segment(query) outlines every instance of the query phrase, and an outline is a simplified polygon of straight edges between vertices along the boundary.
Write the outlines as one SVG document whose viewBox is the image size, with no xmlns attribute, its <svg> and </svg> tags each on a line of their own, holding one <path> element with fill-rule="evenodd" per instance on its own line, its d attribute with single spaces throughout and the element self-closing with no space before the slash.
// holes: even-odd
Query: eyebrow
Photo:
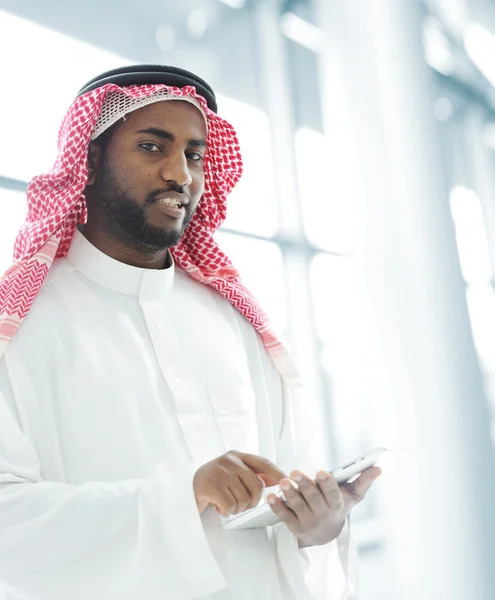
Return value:
<svg viewBox="0 0 495 600">
<path fill-rule="evenodd" d="M 153 127 L 145 129 L 139 130 L 136 132 L 139 134 L 147 134 L 152 135 L 172 142 L 176 141 L 174 135 L 160 128 Z M 188 146 L 202 147 L 204 148 L 208 147 L 206 141 L 202 139 L 190 139 L 187 143 Z"/>
</svg>

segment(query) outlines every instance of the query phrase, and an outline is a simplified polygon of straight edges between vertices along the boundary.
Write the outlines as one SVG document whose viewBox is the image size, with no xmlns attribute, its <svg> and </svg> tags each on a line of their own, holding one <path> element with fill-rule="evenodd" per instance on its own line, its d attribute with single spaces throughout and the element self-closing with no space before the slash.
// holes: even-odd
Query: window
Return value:
<svg viewBox="0 0 495 600">
<path fill-rule="evenodd" d="M 344 254 L 350 251 L 353 243 L 354 235 L 354 220 L 353 207 L 350 189 L 346 183 L 352 180 L 353 175 L 342 173 L 338 158 L 334 156 L 330 145 L 323 134 L 307 128 L 301 128 L 296 132 L 295 144 L 301 200 L 305 231 L 310 242 L 321 249 Z"/>
<path fill-rule="evenodd" d="M 460 264 L 463 276 L 466 282 L 466 296 L 473 338 L 485 379 L 485 387 L 487 395 L 491 403 L 491 407 L 494 418 L 492 429 L 492 437 L 495 444 L 495 291 L 492 285 L 492 270 L 485 224 L 479 197 L 475 192 L 462 186 L 455 186 L 451 194 L 451 208 L 456 234 L 457 245 Z"/>
<path fill-rule="evenodd" d="M 358 283 L 352 258 L 318 254 L 312 261 L 310 272 L 311 287 L 317 332 L 323 345 L 322 357 L 324 370 L 332 382 L 333 396 L 333 433 L 336 437 L 340 461 L 346 460 L 362 452 L 368 438 L 367 425 L 367 413 L 372 405 L 362 393 L 355 375 L 365 370 L 366 360 L 360 342 L 362 338 L 362 329 L 365 325 L 358 301 L 359 297 Z"/>
<path fill-rule="evenodd" d="M 0 70 L 4 87 L 2 97 L 2 110 L 0 114 L 0 175 L 27 182 L 35 175 L 50 169 L 56 156 L 56 136 L 63 116 L 81 86 L 99 72 L 133 62 L 9 13 L 0 11 L 0 54 L 4 57 L 12 57 L 13 50 L 25 47 L 35 48 L 35 52 L 15 51 L 15 60 L 2 60 Z M 24 86 L 19 85 L 19 73 L 26 73 L 26 82 Z M 50 78 L 51 94 L 39 93 L 47 89 L 47 77 Z M 9 87 L 9 82 L 16 83 Z"/>
<path fill-rule="evenodd" d="M 229 198 L 227 217 L 225 224 L 225 228 L 267 237 L 275 235 L 278 225 L 276 191 L 273 170 L 273 158 L 269 125 L 267 116 L 263 111 L 229 98 L 219 97 L 220 114 L 235 127 L 239 137 L 244 163 L 244 173 L 242 179 Z"/>
<path fill-rule="evenodd" d="M 491 277 L 491 270 L 490 257 L 485 227 L 480 200 L 475 192 L 462 186 L 457 186 L 452 190 L 450 202 L 452 214 L 455 226 L 457 244 L 461 268 L 464 278 L 468 284 L 484 283 L 489 284 Z"/>
</svg>

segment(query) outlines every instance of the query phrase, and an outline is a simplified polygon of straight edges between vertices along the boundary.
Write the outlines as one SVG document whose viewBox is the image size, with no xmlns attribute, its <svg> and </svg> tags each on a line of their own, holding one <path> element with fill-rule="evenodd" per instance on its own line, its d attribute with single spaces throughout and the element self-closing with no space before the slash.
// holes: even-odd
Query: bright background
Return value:
<svg viewBox="0 0 495 600">
<path fill-rule="evenodd" d="M 495 292 L 495 4 L 489 0 L 135 0 L 92 0 L 62 3 L 55 0 L 0 0 L 0 78 L 0 271 L 9 266 L 13 241 L 25 211 L 24 189 L 31 176 L 50 168 L 55 156 L 56 133 L 62 116 L 80 87 L 99 72 L 129 63 L 165 63 L 196 71 L 218 91 L 220 113 L 237 127 L 245 159 L 245 177 L 232 196 L 227 222 L 217 236 L 293 350 L 308 386 L 298 417 L 303 451 L 332 467 L 378 444 L 398 449 L 396 468 L 387 472 L 354 516 L 353 529 L 361 560 L 362 600 L 493 600 L 495 592 L 495 476 L 493 445 L 495 434 Z"/>
</svg>

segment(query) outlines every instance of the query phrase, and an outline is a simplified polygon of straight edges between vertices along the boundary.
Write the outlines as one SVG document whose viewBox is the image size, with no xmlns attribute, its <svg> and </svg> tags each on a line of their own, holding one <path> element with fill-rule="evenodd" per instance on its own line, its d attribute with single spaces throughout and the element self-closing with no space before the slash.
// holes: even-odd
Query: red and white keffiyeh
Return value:
<svg viewBox="0 0 495 600">
<path fill-rule="evenodd" d="M 235 131 L 231 125 L 208 108 L 206 101 L 193 87 L 176 88 L 161 84 L 120 87 L 114 84 L 108 84 L 76 98 L 65 115 L 58 136 L 58 156 L 52 169 L 46 173 L 35 177 L 28 186 L 27 195 L 28 210 L 26 219 L 17 236 L 14 251 L 14 263 L 0 279 L 0 358 L 25 318 L 55 258 L 63 258 L 67 253 L 77 226 L 86 222 L 87 212 L 84 194 L 88 173 L 87 148 L 108 92 L 120 92 L 133 99 L 147 97 L 164 90 L 178 98 L 193 97 L 201 106 L 208 120 L 208 149 L 205 159 L 205 190 L 197 209 L 180 242 L 170 249 L 176 264 L 196 280 L 217 290 L 254 326 L 285 380 L 297 384 L 297 373 L 286 349 L 271 329 L 268 318 L 241 280 L 239 273 L 214 239 L 213 234 L 226 218 L 227 197 L 241 177 L 243 167 L 239 144 Z"/>
</svg>

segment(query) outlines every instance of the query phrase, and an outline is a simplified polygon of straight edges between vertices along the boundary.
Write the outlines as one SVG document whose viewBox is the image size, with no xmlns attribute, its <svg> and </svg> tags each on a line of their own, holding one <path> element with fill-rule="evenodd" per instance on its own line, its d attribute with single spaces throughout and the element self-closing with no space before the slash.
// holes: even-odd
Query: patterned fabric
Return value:
<svg viewBox="0 0 495 600">
<path fill-rule="evenodd" d="M 148 97 L 133 98 L 120 92 L 111 92 L 107 93 L 91 137 L 92 141 L 96 138 L 125 115 L 149 104 L 159 101 L 173 100 L 177 97 L 171 91 L 165 89 L 159 91 Z M 198 108 L 202 113 L 207 125 L 208 125 L 207 117 L 203 110 L 202 105 L 198 102 L 194 96 L 183 96 L 183 100 L 189 102 Z"/>
<path fill-rule="evenodd" d="M 197 94 L 194 87 L 175 88 L 160 84 L 120 88 L 114 84 L 108 84 L 76 98 L 65 115 L 58 136 L 58 156 L 52 169 L 32 179 L 27 190 L 28 215 L 17 236 L 14 251 L 14 263 L 0 279 L 0 358 L 29 310 L 55 258 L 62 258 L 67 254 L 76 226 L 86 223 L 87 211 L 84 194 L 88 174 L 87 149 L 106 96 L 111 92 L 121 92 L 132 98 L 144 98 L 166 89 L 178 98 L 193 97 L 199 102 L 208 118 L 208 151 L 205 157 L 205 191 L 194 216 L 179 243 L 171 249 L 176 264 L 196 280 L 217 290 L 254 326 L 285 380 L 298 385 L 298 376 L 288 353 L 271 328 L 267 317 L 252 295 L 243 284 L 237 270 L 213 238 L 214 233 L 226 218 L 226 204 L 228 195 L 240 179 L 243 167 L 237 136 L 232 126 L 208 108 L 205 99 Z"/>
</svg>

